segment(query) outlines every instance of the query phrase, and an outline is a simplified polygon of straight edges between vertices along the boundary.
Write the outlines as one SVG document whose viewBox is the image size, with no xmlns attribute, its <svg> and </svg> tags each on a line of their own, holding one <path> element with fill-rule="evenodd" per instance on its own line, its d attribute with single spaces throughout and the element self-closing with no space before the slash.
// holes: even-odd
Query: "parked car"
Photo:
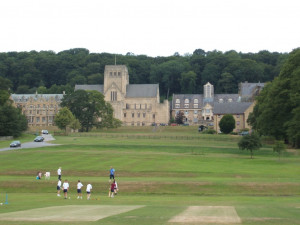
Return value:
<svg viewBox="0 0 300 225">
<path fill-rule="evenodd" d="M 48 130 L 42 130 L 42 134 L 48 134 Z"/>
<path fill-rule="evenodd" d="M 249 131 L 243 131 L 238 134 L 242 136 L 249 135 Z"/>
<path fill-rule="evenodd" d="M 37 136 L 34 140 L 34 142 L 43 142 L 44 140 L 45 139 L 41 136 Z"/>
<path fill-rule="evenodd" d="M 20 141 L 13 141 L 10 145 L 10 147 L 21 147 L 21 145 Z"/>
</svg>

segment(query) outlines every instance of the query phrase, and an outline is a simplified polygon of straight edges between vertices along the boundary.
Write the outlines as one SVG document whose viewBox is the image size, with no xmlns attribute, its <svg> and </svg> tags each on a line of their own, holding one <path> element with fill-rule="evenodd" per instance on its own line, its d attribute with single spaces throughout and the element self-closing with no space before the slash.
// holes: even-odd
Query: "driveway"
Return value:
<svg viewBox="0 0 300 225">
<path fill-rule="evenodd" d="M 45 147 L 50 146 L 55 146 L 60 144 L 54 144 L 46 142 L 49 141 L 55 140 L 51 134 L 45 135 L 46 134 L 41 135 L 44 137 L 44 141 L 42 142 L 36 142 L 32 141 L 32 142 L 21 143 L 21 147 L 12 148 L 8 147 L 9 148 L 4 148 L 0 149 L 0 151 L 5 151 L 15 149 L 33 148 Z M 34 137 L 33 138 L 34 140 Z"/>
</svg>

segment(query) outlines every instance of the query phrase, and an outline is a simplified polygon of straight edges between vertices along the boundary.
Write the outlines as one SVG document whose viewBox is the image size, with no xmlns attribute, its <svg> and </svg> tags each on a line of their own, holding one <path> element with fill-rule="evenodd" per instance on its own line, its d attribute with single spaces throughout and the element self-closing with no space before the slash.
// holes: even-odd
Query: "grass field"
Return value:
<svg viewBox="0 0 300 225">
<path fill-rule="evenodd" d="M 7 192 L 9 205 L 0 205 L 0 224 L 129 224 L 145 225 L 150 224 L 233 224 L 300 224 L 300 161 L 299 150 L 288 150 L 279 161 L 277 154 L 273 153 L 271 146 L 266 145 L 260 150 L 254 153 L 254 159 L 250 159 L 250 153 L 237 149 L 238 136 L 214 135 L 198 135 L 196 127 L 167 127 L 155 128 L 151 127 L 131 128 L 119 128 L 121 129 L 63 136 L 56 136 L 54 143 L 62 145 L 35 149 L 18 149 L 0 152 L 0 202 L 4 203 Z M 59 166 L 62 166 L 63 178 L 70 181 L 70 199 L 65 200 L 56 196 L 56 188 L 57 180 L 56 171 Z M 89 181 L 93 186 L 92 200 L 80 200 L 76 200 L 76 183 L 79 178 L 85 186 Z M 112 165 L 116 170 L 116 177 L 119 187 L 119 194 L 114 198 L 108 198 L 109 178 L 109 169 Z M 51 172 L 51 180 L 34 180 L 38 170 Z M 32 140 L 32 135 L 27 134 L 20 138 L 22 142 Z M 10 141 L 0 141 L 0 147 L 7 147 Z"/>
</svg>

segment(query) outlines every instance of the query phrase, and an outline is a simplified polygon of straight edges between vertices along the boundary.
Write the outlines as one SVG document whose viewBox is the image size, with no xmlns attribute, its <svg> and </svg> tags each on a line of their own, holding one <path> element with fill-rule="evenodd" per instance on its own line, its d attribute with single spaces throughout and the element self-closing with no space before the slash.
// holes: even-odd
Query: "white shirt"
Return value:
<svg viewBox="0 0 300 225">
<path fill-rule="evenodd" d="M 92 185 L 90 184 L 88 184 L 86 190 L 88 192 L 90 192 L 92 188 Z"/>
<path fill-rule="evenodd" d="M 65 182 L 63 184 L 63 188 L 66 189 L 70 188 L 69 187 L 69 184 Z"/>
<path fill-rule="evenodd" d="M 58 175 L 61 175 L 61 169 L 58 169 L 57 172 Z"/>
<path fill-rule="evenodd" d="M 84 185 L 80 182 L 78 183 L 77 184 L 77 189 L 81 189 L 83 186 Z"/>
<path fill-rule="evenodd" d="M 61 187 L 61 182 L 62 181 L 58 180 L 57 186 Z"/>
<path fill-rule="evenodd" d="M 116 180 L 115 183 L 115 189 L 118 189 L 118 186 Z"/>
</svg>

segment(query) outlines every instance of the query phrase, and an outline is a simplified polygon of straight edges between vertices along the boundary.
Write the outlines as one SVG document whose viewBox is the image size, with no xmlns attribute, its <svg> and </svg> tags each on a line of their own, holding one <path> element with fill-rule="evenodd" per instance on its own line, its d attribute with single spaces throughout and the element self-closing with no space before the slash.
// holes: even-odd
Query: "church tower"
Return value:
<svg viewBox="0 0 300 225">
<path fill-rule="evenodd" d="M 127 67 L 124 65 L 107 65 L 106 67 L 105 65 L 104 78 L 104 92 L 105 100 L 110 102 L 121 101 L 125 98 L 127 85 L 129 84 L 129 76 Z"/>
</svg>

